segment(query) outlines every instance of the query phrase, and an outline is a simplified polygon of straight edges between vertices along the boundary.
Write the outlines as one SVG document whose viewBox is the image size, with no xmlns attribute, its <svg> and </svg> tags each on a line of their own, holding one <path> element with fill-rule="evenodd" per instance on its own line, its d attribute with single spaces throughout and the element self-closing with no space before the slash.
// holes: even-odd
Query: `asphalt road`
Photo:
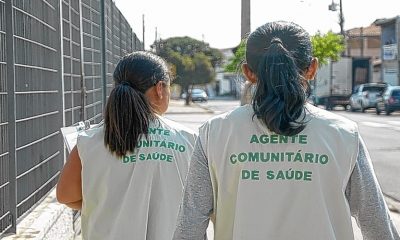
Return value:
<svg viewBox="0 0 400 240">
<path fill-rule="evenodd" d="M 376 174 L 379 182 L 385 195 L 390 197 L 400 202 L 400 133 L 400 114 L 398 113 L 389 116 L 383 115 L 377 115 L 372 110 L 365 113 L 356 112 L 354 113 L 346 111 L 334 111 L 334 112 L 358 123 L 360 133 L 364 140 L 369 151 Z"/>
</svg>

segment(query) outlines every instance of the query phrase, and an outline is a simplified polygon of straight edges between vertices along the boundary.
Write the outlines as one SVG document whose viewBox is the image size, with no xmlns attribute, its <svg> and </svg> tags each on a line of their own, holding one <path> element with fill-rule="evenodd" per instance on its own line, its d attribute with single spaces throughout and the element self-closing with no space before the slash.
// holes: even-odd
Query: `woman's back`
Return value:
<svg viewBox="0 0 400 240">
<path fill-rule="evenodd" d="M 124 56 L 117 65 L 113 75 L 115 86 L 109 94 L 104 113 L 104 122 L 99 127 L 86 131 L 78 137 L 77 145 L 71 152 L 61 174 L 57 188 L 57 200 L 72 208 L 82 210 L 82 233 L 84 239 L 162 239 L 171 240 L 178 211 L 178 206 L 182 197 L 183 183 L 186 176 L 195 139 L 195 132 L 160 116 L 167 111 L 170 97 L 171 74 L 167 63 L 161 58 L 149 52 L 139 51 Z"/>
<path fill-rule="evenodd" d="M 102 126 L 92 129 L 79 136 L 77 146 L 82 165 L 82 191 L 83 195 L 82 218 L 82 233 L 84 239 L 132 239 L 171 239 L 177 216 L 178 209 L 182 194 L 184 178 L 186 176 L 195 139 L 194 132 L 176 123 L 161 117 L 150 123 L 148 138 L 143 137 L 139 140 L 136 151 L 119 158 L 109 152 L 102 141 L 104 137 L 104 130 Z"/>
<path fill-rule="evenodd" d="M 215 215 L 214 230 L 216 239 L 273 239 L 277 240 L 292 239 L 353 239 L 353 234 L 348 207 L 344 199 L 346 187 L 357 157 L 358 138 L 356 125 L 348 120 L 307 104 L 307 126 L 302 132 L 293 136 L 279 135 L 268 130 L 260 120 L 252 119 L 253 113 L 251 106 L 247 105 L 235 110 L 228 114 L 211 119 L 201 128 L 199 137 L 202 142 L 210 174 L 214 196 L 217 196 L 213 205 Z M 240 135 L 237 127 L 240 126 Z"/>
<path fill-rule="evenodd" d="M 310 37 L 306 31 L 296 24 L 287 22 L 271 22 L 259 27 L 249 35 L 246 44 L 246 62 L 242 66 L 243 73 L 249 81 L 256 84 L 256 90 L 253 97 L 252 106 L 246 105 L 209 121 L 200 129 L 199 138 L 196 144 L 188 175 L 174 239 L 202 239 L 210 217 L 214 223 L 214 236 L 216 240 L 249 239 L 272 239 L 276 240 L 297 239 L 332 239 L 348 240 L 353 239 L 351 215 L 355 217 L 366 239 L 400 239 L 388 215 L 387 208 L 371 165 L 369 157 L 362 140 L 359 136 L 356 124 L 337 115 L 306 104 L 309 81 L 314 78 L 318 65 L 318 60 L 312 57 L 312 49 Z"/>
</svg>

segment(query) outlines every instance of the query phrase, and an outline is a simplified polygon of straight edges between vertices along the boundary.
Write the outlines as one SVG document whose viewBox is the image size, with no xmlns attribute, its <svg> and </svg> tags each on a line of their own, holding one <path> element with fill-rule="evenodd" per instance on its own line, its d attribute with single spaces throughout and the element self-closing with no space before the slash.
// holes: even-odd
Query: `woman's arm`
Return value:
<svg viewBox="0 0 400 240">
<path fill-rule="evenodd" d="M 60 203 L 65 204 L 69 207 L 77 210 L 81 209 L 82 203 L 82 191 L 81 171 L 82 169 L 81 162 L 76 145 L 72 150 L 64 167 L 59 178 L 56 190 L 57 199 Z"/>
<path fill-rule="evenodd" d="M 355 218 L 365 240 L 374 240 L 378 239 L 387 240 L 400 240 L 399 234 L 396 230 L 394 225 L 390 218 L 389 211 L 385 202 L 385 200 L 374 172 L 370 157 L 362 139 L 360 137 L 359 144 L 359 150 L 356 164 L 353 171 L 346 188 L 346 197 L 349 203 L 352 216 Z"/>
<path fill-rule="evenodd" d="M 182 203 L 179 212 L 177 225 L 173 239 L 176 240 L 200 240 L 207 239 L 206 235 L 206 231 L 209 223 L 210 215 L 213 211 L 213 193 L 208 164 L 207 159 L 205 155 L 199 137 L 197 139 L 190 164 L 189 172 L 186 180 Z"/>
<path fill-rule="evenodd" d="M 69 203 L 64 204 L 70 208 L 74 209 L 75 210 L 81 210 L 82 206 L 82 200 L 78 200 L 80 201 Z"/>
</svg>

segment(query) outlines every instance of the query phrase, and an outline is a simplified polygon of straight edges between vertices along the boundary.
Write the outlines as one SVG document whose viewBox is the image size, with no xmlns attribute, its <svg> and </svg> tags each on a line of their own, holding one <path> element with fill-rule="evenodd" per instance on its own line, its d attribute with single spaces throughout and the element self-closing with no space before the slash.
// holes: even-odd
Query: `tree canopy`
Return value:
<svg viewBox="0 0 400 240">
<path fill-rule="evenodd" d="M 225 67 L 225 71 L 230 72 L 236 72 L 241 71 L 240 67 L 245 58 L 245 54 L 246 42 L 245 40 L 242 40 L 238 46 L 234 50 L 234 56 L 230 61 Z"/>
<path fill-rule="evenodd" d="M 320 66 L 321 65 L 327 64 L 327 59 L 331 59 L 335 61 L 339 60 L 341 54 L 344 50 L 345 49 L 343 36 L 341 35 L 336 34 L 331 31 L 329 31 L 329 32 L 325 34 L 320 34 L 322 33 L 318 32 L 311 38 L 313 49 L 313 56 L 318 58 Z"/>
<path fill-rule="evenodd" d="M 214 80 L 215 74 L 214 67 L 222 62 L 222 53 L 218 50 L 210 47 L 209 44 L 189 37 L 173 37 L 163 40 L 159 40 L 153 43 L 152 47 L 158 55 L 162 57 L 170 64 L 174 74 L 175 74 L 175 79 L 174 83 L 178 84 L 187 91 L 190 85 L 205 84 Z"/>
<path fill-rule="evenodd" d="M 331 31 L 327 33 L 322 35 L 319 31 L 313 36 L 311 37 L 311 41 L 313 49 L 313 56 L 318 58 L 320 66 L 326 64 L 328 59 L 331 59 L 335 61 L 339 59 L 341 54 L 344 50 L 343 37 L 340 35 L 336 34 Z M 243 62 L 245 58 L 245 54 L 246 42 L 242 41 L 236 49 L 234 56 L 225 67 L 225 71 L 230 72 L 234 72 L 241 71 L 240 66 L 242 62 Z"/>
</svg>

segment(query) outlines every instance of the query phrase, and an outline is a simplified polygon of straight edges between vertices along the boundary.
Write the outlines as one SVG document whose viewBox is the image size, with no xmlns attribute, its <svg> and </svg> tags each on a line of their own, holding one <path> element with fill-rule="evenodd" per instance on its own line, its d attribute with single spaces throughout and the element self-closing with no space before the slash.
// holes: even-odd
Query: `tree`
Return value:
<svg viewBox="0 0 400 240">
<path fill-rule="evenodd" d="M 331 31 L 327 33 L 322 35 L 319 31 L 313 36 L 311 37 L 311 41 L 313 49 L 313 56 L 318 58 L 320 66 L 321 65 L 327 64 L 327 60 L 330 59 L 337 61 L 340 57 L 341 53 L 344 51 L 343 36 L 336 34 Z M 242 41 L 236 49 L 234 56 L 225 67 L 225 71 L 230 72 L 234 72 L 241 71 L 240 67 L 241 63 L 245 60 L 245 54 L 246 42 Z"/>
<path fill-rule="evenodd" d="M 234 56 L 230 61 L 225 67 L 225 71 L 230 72 L 240 72 L 241 70 L 240 68 L 245 58 L 245 54 L 246 42 L 245 40 L 242 40 L 240 44 L 235 48 L 233 49 L 234 53 Z"/>
<path fill-rule="evenodd" d="M 180 85 L 182 89 L 188 93 L 191 85 L 208 83 L 214 80 L 215 74 L 214 68 L 222 61 L 222 53 L 218 50 L 210 47 L 209 44 L 189 37 L 175 37 L 164 40 L 155 41 L 151 48 L 155 49 L 156 53 L 167 61 L 175 72 L 175 79 L 174 83 Z M 186 104 L 189 104 L 189 95 L 187 93 Z"/>
<path fill-rule="evenodd" d="M 210 69 L 214 69 L 213 68 L 212 64 L 209 58 L 203 53 L 195 53 L 192 60 L 193 62 L 195 71 L 191 72 L 195 74 L 192 77 L 193 82 L 197 84 L 205 84 L 210 82 L 215 79 L 215 74 L 214 70 L 210 71 Z"/>
<path fill-rule="evenodd" d="M 344 40 L 342 35 L 336 34 L 331 31 L 327 33 L 322 35 L 319 31 L 311 38 L 313 49 L 313 56 L 318 58 L 320 66 L 326 64 L 329 59 L 335 61 L 339 60 L 341 53 L 345 50 L 344 44 Z"/>
</svg>

